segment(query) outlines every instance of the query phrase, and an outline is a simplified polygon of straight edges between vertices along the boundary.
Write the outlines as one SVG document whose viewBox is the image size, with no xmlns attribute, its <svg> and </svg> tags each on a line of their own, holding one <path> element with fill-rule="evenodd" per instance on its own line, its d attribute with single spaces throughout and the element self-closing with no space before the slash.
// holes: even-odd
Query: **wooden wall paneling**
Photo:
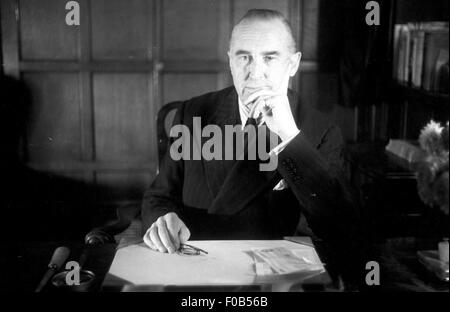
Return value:
<svg viewBox="0 0 450 312">
<path fill-rule="evenodd" d="M 98 171 L 112 170 L 112 169 L 120 171 L 141 170 L 152 170 L 155 166 L 154 162 L 131 161 L 105 161 L 99 162 L 91 161 L 93 162 L 81 161 L 71 161 L 69 162 L 37 163 L 28 163 L 29 167 L 39 171 L 60 172 L 75 172 L 88 171 L 94 173 Z"/>
<path fill-rule="evenodd" d="M 118 197 L 137 196 L 137 191 L 150 183 L 156 170 L 157 160 L 155 122 L 156 114 L 161 105 L 174 100 L 183 100 L 232 85 L 227 56 L 229 34 L 234 24 L 249 8 L 270 8 L 278 10 L 287 16 L 291 23 L 303 56 L 299 73 L 293 83 L 293 89 L 298 88 L 305 104 L 319 109 L 318 123 L 328 122 L 343 112 L 333 110 L 337 97 L 335 81 L 332 75 L 322 75 L 319 62 L 329 59 L 330 49 L 322 51 L 323 39 L 329 48 L 333 40 L 320 37 L 319 21 L 324 0 L 285 0 L 279 1 L 223 0 L 205 1 L 201 0 L 151 1 L 138 0 L 128 1 L 80 0 L 81 24 L 78 28 L 64 25 L 65 1 L 45 0 L 41 6 L 54 6 L 47 21 L 41 19 L 34 30 L 23 20 L 24 25 L 18 25 L 14 17 L 19 0 L 1 0 L 3 49 L 6 70 L 19 73 L 19 67 L 37 91 L 38 108 L 49 117 L 35 116 L 41 122 L 34 125 L 41 129 L 34 134 L 33 140 L 40 140 L 46 132 L 47 123 L 53 122 L 48 131 L 57 131 L 63 139 L 58 146 L 46 143 L 43 149 L 33 150 L 33 166 L 56 172 L 84 172 L 90 180 L 111 187 Z M 29 10 L 39 2 L 22 0 L 25 10 L 20 15 L 37 19 L 41 13 Z M 45 45 L 34 41 L 32 37 L 46 30 L 51 34 L 43 34 L 44 41 L 56 40 Z M 25 49 L 25 59 L 19 61 L 20 41 Z M 57 27 L 56 14 L 60 14 L 62 27 Z M 56 91 L 52 94 L 45 84 L 53 85 Z M 19 40 L 19 26 L 25 26 L 22 30 L 23 38 Z M 67 88 L 59 86 L 58 82 L 70 84 Z M 61 14 L 53 11 L 61 6 Z M 55 117 L 69 123 L 64 125 Z M 5 36 L 5 30 L 13 30 Z M 61 117 L 61 113 L 71 117 Z"/>
<path fill-rule="evenodd" d="M 124 61 L 120 60 L 108 61 L 92 61 L 75 62 L 67 61 L 62 62 L 60 61 L 21 61 L 20 66 L 21 70 L 26 71 L 79 71 L 83 70 L 94 71 L 121 72 L 151 72 L 153 69 L 153 64 L 148 61 Z"/>
<path fill-rule="evenodd" d="M 301 78 L 301 84 L 303 88 L 301 95 L 304 105 L 307 105 L 325 113 L 330 112 L 334 109 L 337 103 L 338 93 L 338 77 L 336 73 L 316 72 L 309 73 L 302 73 Z"/>
<path fill-rule="evenodd" d="M 94 73 L 93 78 L 93 86 L 95 129 L 96 161 L 135 161 L 146 162 L 157 161 L 155 123 L 154 117 L 156 113 L 150 103 L 148 79 L 152 79 L 147 74 L 127 73 Z"/>
<path fill-rule="evenodd" d="M 219 12 L 219 18 L 218 25 L 219 29 L 218 33 L 219 37 L 219 41 L 217 47 L 217 52 L 218 58 L 223 64 L 224 68 L 218 72 L 217 79 L 217 88 L 222 89 L 232 84 L 232 80 L 230 71 L 228 63 L 229 63 L 228 58 L 229 41 L 231 33 L 233 27 L 232 18 L 232 7 L 231 0 L 220 1 L 218 8 Z"/>
<path fill-rule="evenodd" d="M 92 77 L 91 72 L 88 68 L 83 68 L 79 71 L 80 83 L 80 92 L 81 136 L 82 161 L 87 162 L 91 162 L 95 159 L 94 150 L 94 123 L 92 97 Z M 92 17 L 89 0 L 80 0 L 80 24 L 79 28 L 80 34 L 80 51 L 79 51 L 81 63 L 88 64 L 91 59 L 91 23 Z M 85 181 L 90 184 L 94 184 L 94 172 L 86 168 L 84 172 L 85 176 Z"/>
<path fill-rule="evenodd" d="M 272 9 L 281 12 L 284 16 L 289 17 L 289 0 L 261 0 L 257 1 L 251 0 L 233 0 L 233 24 L 237 23 L 246 12 L 251 9 Z"/>
<path fill-rule="evenodd" d="M 335 71 L 337 68 L 329 68 L 330 63 L 336 65 L 338 60 L 339 55 L 338 51 L 340 36 L 339 38 L 340 24 L 339 14 L 342 6 L 338 1 L 312 0 L 303 0 L 302 3 L 303 29 L 302 34 L 303 59 L 306 61 L 315 61 L 320 62 L 322 70 Z"/>
<path fill-rule="evenodd" d="M 302 28 L 303 18 L 302 14 L 303 10 L 303 0 L 290 0 L 289 3 L 290 8 L 289 9 L 289 16 L 288 16 L 291 26 L 295 40 L 296 40 L 298 51 L 302 52 Z M 292 78 L 290 87 L 297 92 L 300 92 L 301 88 L 300 83 L 300 73 L 302 65 L 302 61 L 296 76 Z M 303 54 L 302 57 L 303 60 Z"/>
<path fill-rule="evenodd" d="M 79 35 L 78 28 L 73 26 L 68 26 L 65 22 L 65 18 L 66 14 L 65 5 L 67 1 L 61 0 L 19 0 L 20 16 L 20 32 L 21 58 L 29 60 L 75 60 L 79 57 L 78 53 Z"/>
<path fill-rule="evenodd" d="M 163 99 L 164 103 L 180 100 L 187 100 L 195 96 L 214 91 L 217 89 L 217 74 L 211 74 L 213 73 L 205 74 L 179 73 L 168 73 L 163 76 Z"/>
<path fill-rule="evenodd" d="M 227 53 L 229 48 L 229 41 L 231 34 L 232 29 L 234 25 L 233 24 L 231 18 L 231 12 L 232 8 L 231 3 L 232 0 L 223 0 L 225 1 L 220 1 L 217 7 L 219 19 L 217 21 L 218 26 L 218 30 L 217 59 L 223 62 L 228 63 L 228 57 Z"/>
<path fill-rule="evenodd" d="M 149 49 L 148 42 L 152 42 L 152 3 L 147 0 L 130 0 L 126 1 L 118 0 L 97 0 L 90 1 L 92 13 L 92 53 L 93 59 L 100 60 L 110 59 L 117 60 L 152 60 L 152 49 Z"/>
<path fill-rule="evenodd" d="M 183 73 L 183 72 L 196 73 L 209 73 L 213 72 L 214 73 L 229 70 L 229 66 L 228 62 L 226 62 L 219 60 L 168 60 L 164 62 L 163 71 L 166 73 L 178 72 Z"/>
<path fill-rule="evenodd" d="M 162 99 L 162 87 L 160 82 L 161 78 L 161 74 L 164 68 L 164 64 L 161 57 L 162 53 L 162 23 L 161 19 L 162 13 L 162 0 L 152 0 L 152 22 L 153 35 L 152 36 L 153 40 L 149 43 L 152 47 L 152 53 L 153 57 L 152 62 L 152 74 L 153 78 L 152 81 L 153 103 L 156 112 L 164 105 Z M 155 121 L 157 116 L 154 116 Z"/>
<path fill-rule="evenodd" d="M 5 74 L 18 78 L 20 74 L 19 67 L 19 33 L 18 16 L 19 12 L 17 0 L 4 0 L 0 2 L 1 23 L 2 53 L 3 70 Z"/>
<path fill-rule="evenodd" d="M 23 77 L 25 81 L 30 87 L 33 97 L 31 119 L 29 123 L 28 136 L 28 155 L 29 161 L 41 163 L 78 161 L 81 159 L 80 132 L 80 110 L 79 81 L 77 73 L 25 73 Z"/>
<path fill-rule="evenodd" d="M 318 139 L 323 133 L 324 129 L 338 122 L 337 117 L 337 104 L 338 92 L 337 75 L 333 73 L 314 72 L 316 73 L 301 73 L 301 81 L 302 91 L 300 94 L 302 104 L 306 109 L 308 122 L 305 123 L 311 128 L 305 129 L 306 133 L 310 133 Z"/>
<path fill-rule="evenodd" d="M 319 14 L 320 0 L 307 0 L 303 1 L 302 14 L 303 18 L 301 47 L 302 47 L 303 60 L 317 60 L 318 44 Z"/>
<path fill-rule="evenodd" d="M 146 190 L 155 176 L 156 172 L 156 165 L 152 170 L 124 171 L 118 171 L 110 170 L 100 171 L 96 173 L 96 180 L 98 185 L 105 189 L 106 189 L 99 199 L 105 202 L 114 202 L 131 200 L 137 201 L 141 201 L 145 190 Z"/>
<path fill-rule="evenodd" d="M 163 36 L 162 40 L 163 60 L 214 60 L 218 58 L 217 51 L 217 47 L 219 43 L 219 27 L 218 22 L 220 18 L 219 13 L 219 0 L 208 1 L 198 0 L 176 0 L 172 1 L 164 1 L 162 8 L 162 30 Z"/>
</svg>

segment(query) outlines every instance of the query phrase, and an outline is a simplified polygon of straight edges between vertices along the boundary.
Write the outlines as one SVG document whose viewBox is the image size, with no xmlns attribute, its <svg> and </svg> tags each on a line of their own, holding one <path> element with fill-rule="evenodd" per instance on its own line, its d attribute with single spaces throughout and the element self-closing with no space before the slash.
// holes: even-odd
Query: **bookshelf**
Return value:
<svg viewBox="0 0 450 312">
<path fill-rule="evenodd" d="M 395 25 L 416 25 L 437 21 L 448 22 L 449 16 L 449 6 L 448 1 L 437 1 L 427 2 L 419 0 L 397 0 L 392 7 L 394 17 L 391 30 L 392 41 L 390 49 L 391 53 L 390 59 L 386 61 L 386 66 L 391 66 L 391 75 L 385 78 L 391 83 L 388 83 L 384 94 L 382 106 L 381 129 L 379 136 L 383 139 L 390 139 L 388 138 L 415 140 L 418 136 L 422 127 L 431 119 L 443 122 L 449 120 L 449 94 L 436 92 L 424 87 L 423 81 L 419 80 L 419 86 L 415 86 L 410 76 L 408 81 L 401 81 L 397 75 L 398 65 L 398 43 L 395 43 L 395 32 L 397 31 Z M 423 32 L 424 28 L 413 29 L 414 33 L 419 30 Z M 421 54 L 421 58 L 426 56 Z"/>
<path fill-rule="evenodd" d="M 386 65 L 391 65 L 391 75 L 388 79 L 391 81 L 388 88 L 384 102 L 388 110 L 392 116 L 387 116 L 385 127 L 386 138 L 395 138 L 413 140 L 417 139 L 421 128 L 431 119 L 443 122 L 449 120 L 449 97 L 448 93 L 440 93 L 427 90 L 422 86 L 414 86 L 413 81 L 405 82 L 399 81 L 393 72 L 397 70 L 395 62 L 396 54 L 394 38 L 395 25 L 402 24 L 418 25 L 420 23 L 427 23 L 437 21 L 448 22 L 449 18 L 449 6 L 448 1 L 436 1 L 428 2 L 417 0 L 396 0 L 392 8 L 394 19 L 391 31 L 392 35 L 391 50 L 391 56 L 393 61 Z"/>
<path fill-rule="evenodd" d="M 384 69 L 379 71 L 383 73 L 379 80 L 371 79 L 382 83 L 378 89 L 381 94 L 379 101 L 372 100 L 370 107 L 366 108 L 365 113 L 370 118 L 361 119 L 360 128 L 364 129 L 363 138 L 355 143 L 347 146 L 345 155 L 350 168 L 352 185 L 359 190 L 362 204 L 362 214 L 366 216 L 370 228 L 375 237 L 382 239 L 390 237 L 441 237 L 441 227 L 432 226 L 435 222 L 435 216 L 429 208 L 424 205 L 418 196 L 415 171 L 390 156 L 384 149 L 390 139 L 396 139 L 417 140 L 421 129 L 431 119 L 442 122 L 449 120 L 449 94 L 430 91 L 422 87 L 416 87 L 409 83 L 399 82 L 394 75 L 395 53 L 394 47 L 395 25 L 400 24 L 440 21 L 449 21 L 449 1 L 397 0 L 383 2 L 390 5 L 390 14 L 392 18 L 389 22 L 389 31 L 385 34 L 387 38 L 383 38 L 378 42 L 386 42 L 388 52 L 384 59 L 378 63 Z M 370 124 L 370 137 L 367 133 L 367 124 Z"/>
<path fill-rule="evenodd" d="M 426 101 L 431 105 L 438 105 L 440 106 L 447 105 L 449 100 L 449 93 L 441 93 L 428 91 L 421 88 L 410 86 L 406 84 L 397 82 L 393 82 L 391 87 L 397 91 L 400 95 L 402 97 L 406 99 L 418 99 Z"/>
<path fill-rule="evenodd" d="M 449 119 L 449 94 L 432 92 L 402 83 L 393 80 L 391 83 L 389 93 L 391 97 L 385 102 L 389 104 L 389 109 L 392 113 L 387 123 L 390 128 L 390 138 L 396 138 L 412 140 L 417 139 L 421 128 L 431 119 L 443 122 Z"/>
</svg>

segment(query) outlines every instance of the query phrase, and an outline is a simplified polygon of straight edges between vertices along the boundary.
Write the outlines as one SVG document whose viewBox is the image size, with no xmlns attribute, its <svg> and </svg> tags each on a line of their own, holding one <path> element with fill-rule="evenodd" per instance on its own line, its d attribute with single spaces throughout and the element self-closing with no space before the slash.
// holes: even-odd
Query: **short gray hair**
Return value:
<svg viewBox="0 0 450 312">
<path fill-rule="evenodd" d="M 290 24 L 283 14 L 278 11 L 266 9 L 251 9 L 242 17 L 234 27 L 230 39 L 230 44 L 232 39 L 234 31 L 238 25 L 244 22 L 263 21 L 278 21 L 282 23 L 286 30 L 288 34 L 289 38 L 289 50 L 294 54 L 297 50 L 297 44 Z"/>
</svg>

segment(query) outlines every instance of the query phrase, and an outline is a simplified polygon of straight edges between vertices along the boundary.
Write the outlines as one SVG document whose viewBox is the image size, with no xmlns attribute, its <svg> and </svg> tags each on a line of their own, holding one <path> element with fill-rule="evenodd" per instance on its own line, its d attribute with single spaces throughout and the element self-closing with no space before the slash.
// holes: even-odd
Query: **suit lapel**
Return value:
<svg viewBox="0 0 450 312">
<path fill-rule="evenodd" d="M 237 96 L 234 88 L 224 96 L 222 96 L 216 104 L 215 111 L 209 115 L 209 117 L 204 124 L 202 120 L 202 126 L 211 125 L 216 125 L 220 127 L 222 134 L 225 134 L 225 125 L 236 125 L 240 123 L 239 110 Z M 202 156 L 202 162 L 206 178 L 207 184 L 214 199 L 216 197 L 232 167 L 233 167 L 236 161 L 234 160 L 224 160 L 225 144 L 224 138 L 222 136 L 222 160 L 210 160 L 212 161 L 205 160 Z M 202 138 L 202 147 L 209 138 Z"/>
<path fill-rule="evenodd" d="M 270 192 L 279 179 L 279 175 L 277 170 L 269 171 L 260 171 L 259 165 L 259 161 L 243 160 L 237 161 L 235 160 L 207 161 L 202 158 L 207 182 L 214 199 L 209 209 L 209 213 L 217 213 L 231 215 L 246 207 L 257 195 L 264 191 Z M 232 92 L 220 100 L 215 113 L 207 124 L 217 124 L 225 134 L 225 125 L 233 125 L 240 124 L 239 112 L 237 95 L 234 88 Z M 288 95 L 294 117 L 297 107 L 297 100 L 291 91 Z M 224 153 L 225 143 L 222 139 L 222 150 Z M 203 139 L 203 143 L 208 139 Z"/>
<path fill-rule="evenodd" d="M 265 190 L 270 191 L 275 184 L 278 174 L 277 170 L 271 171 L 260 171 L 259 167 L 260 163 L 256 160 L 241 160 L 236 162 L 228 174 L 219 192 L 215 198 L 209 210 L 210 213 L 217 213 L 231 215 L 239 211 L 244 208 L 250 203 L 252 199 Z"/>
</svg>

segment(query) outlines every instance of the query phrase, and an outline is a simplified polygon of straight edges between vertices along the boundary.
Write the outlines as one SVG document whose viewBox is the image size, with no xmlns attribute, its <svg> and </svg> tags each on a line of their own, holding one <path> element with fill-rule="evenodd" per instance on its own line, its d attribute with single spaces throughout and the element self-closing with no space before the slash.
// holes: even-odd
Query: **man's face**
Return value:
<svg viewBox="0 0 450 312">
<path fill-rule="evenodd" d="M 287 90 L 289 82 L 289 78 L 295 75 L 299 64 L 301 55 L 299 52 L 295 53 L 289 50 L 289 35 L 285 27 L 278 21 L 254 21 L 241 23 L 235 29 L 230 44 L 230 49 L 228 53 L 231 71 L 236 90 L 243 102 L 254 92 L 264 89 L 285 94 Z"/>
</svg>

